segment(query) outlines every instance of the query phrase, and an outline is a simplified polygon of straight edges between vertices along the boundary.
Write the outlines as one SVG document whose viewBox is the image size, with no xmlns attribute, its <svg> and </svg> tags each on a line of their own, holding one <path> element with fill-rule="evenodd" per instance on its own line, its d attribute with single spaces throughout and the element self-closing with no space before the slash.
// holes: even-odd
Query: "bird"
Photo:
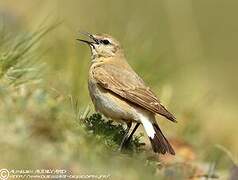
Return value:
<svg viewBox="0 0 238 180">
<path fill-rule="evenodd" d="M 85 44 L 89 45 L 91 52 L 91 63 L 88 76 L 88 87 L 89 93 L 96 111 L 102 113 L 104 116 L 116 121 L 127 125 L 124 136 L 121 142 L 119 150 L 122 150 L 131 138 L 134 133 L 137 129 L 139 125 L 142 125 L 151 143 L 153 151 L 160 154 L 167 154 L 175 155 L 175 152 L 172 146 L 162 132 L 156 120 L 156 114 L 161 115 L 173 122 L 177 122 L 175 116 L 166 109 L 161 103 L 159 99 L 152 90 L 148 87 L 144 81 L 132 68 L 127 61 L 122 47 L 116 39 L 107 34 L 93 34 L 86 32 L 79 32 L 87 37 L 86 38 L 76 39 Z M 135 126 L 130 134 L 131 127 L 134 122 Z"/>
</svg>

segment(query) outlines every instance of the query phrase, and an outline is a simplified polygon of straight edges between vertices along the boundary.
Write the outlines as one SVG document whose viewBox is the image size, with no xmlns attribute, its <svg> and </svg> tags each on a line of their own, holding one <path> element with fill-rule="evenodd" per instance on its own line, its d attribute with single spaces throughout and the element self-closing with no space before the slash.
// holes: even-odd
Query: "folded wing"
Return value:
<svg viewBox="0 0 238 180">
<path fill-rule="evenodd" d="M 158 98 L 155 95 L 150 89 L 150 88 L 146 86 L 143 80 L 134 72 L 130 70 L 130 71 L 123 69 L 112 64 L 102 65 L 98 67 L 94 68 L 93 75 L 97 82 L 99 84 L 104 88 L 109 90 L 123 98 L 146 109 L 151 112 L 159 114 L 166 117 L 168 119 L 172 121 L 176 122 L 175 117 L 168 111 L 166 109 L 160 102 Z M 117 77 L 120 76 L 120 78 Z"/>
</svg>

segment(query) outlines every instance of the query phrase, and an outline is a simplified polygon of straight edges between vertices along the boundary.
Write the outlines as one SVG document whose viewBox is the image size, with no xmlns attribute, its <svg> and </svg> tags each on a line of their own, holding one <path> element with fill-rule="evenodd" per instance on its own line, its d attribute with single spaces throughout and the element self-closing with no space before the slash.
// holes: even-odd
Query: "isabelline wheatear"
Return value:
<svg viewBox="0 0 238 180">
<path fill-rule="evenodd" d="M 162 105 L 157 97 L 139 76 L 135 72 L 127 62 L 119 42 L 110 36 L 105 34 L 98 34 L 94 35 L 87 33 L 82 33 L 88 36 L 90 40 L 76 39 L 89 45 L 92 53 L 91 66 L 89 72 L 88 86 L 90 95 L 96 110 L 102 113 L 107 117 L 126 123 L 127 125 L 126 133 L 122 141 L 120 148 L 124 146 L 132 136 L 140 124 L 142 124 L 151 142 L 154 152 L 163 153 L 161 154 L 169 153 L 174 155 L 175 153 L 172 147 L 161 131 L 154 115 L 159 114 L 176 123 L 174 116 Z M 129 131 L 133 121 L 137 124 L 129 136 Z"/>
</svg>

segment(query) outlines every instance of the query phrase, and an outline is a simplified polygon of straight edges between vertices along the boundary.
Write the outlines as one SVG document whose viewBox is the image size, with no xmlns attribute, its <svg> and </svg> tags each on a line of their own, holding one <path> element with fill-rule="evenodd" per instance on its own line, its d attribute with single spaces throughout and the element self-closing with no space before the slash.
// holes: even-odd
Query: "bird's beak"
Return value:
<svg viewBox="0 0 238 180">
<path fill-rule="evenodd" d="M 99 44 L 99 41 L 91 34 L 87 32 L 80 32 L 80 34 L 84 35 L 90 38 L 92 41 L 90 41 L 82 39 L 75 39 L 81 42 L 85 43 L 94 47 L 94 44 Z"/>
</svg>

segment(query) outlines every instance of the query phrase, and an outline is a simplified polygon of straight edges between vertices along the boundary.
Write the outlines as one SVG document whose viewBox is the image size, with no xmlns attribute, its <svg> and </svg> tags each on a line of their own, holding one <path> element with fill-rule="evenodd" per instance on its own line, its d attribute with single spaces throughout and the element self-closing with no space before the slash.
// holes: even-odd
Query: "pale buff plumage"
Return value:
<svg viewBox="0 0 238 180">
<path fill-rule="evenodd" d="M 174 122 L 176 118 L 162 106 L 159 100 L 156 96 L 139 76 L 134 71 L 127 62 L 122 49 L 118 41 L 108 35 L 93 35 L 86 33 L 92 41 L 78 39 L 90 45 L 92 53 L 92 61 L 89 73 L 88 83 L 89 91 L 92 100 L 96 110 L 102 113 L 106 116 L 119 121 L 125 122 L 128 124 L 132 122 L 136 122 L 140 123 L 144 126 L 145 130 L 151 141 L 152 145 L 154 151 L 163 154 L 167 152 L 171 154 L 175 154 L 173 149 L 162 133 L 155 119 L 155 114 L 159 114 Z"/>
</svg>

